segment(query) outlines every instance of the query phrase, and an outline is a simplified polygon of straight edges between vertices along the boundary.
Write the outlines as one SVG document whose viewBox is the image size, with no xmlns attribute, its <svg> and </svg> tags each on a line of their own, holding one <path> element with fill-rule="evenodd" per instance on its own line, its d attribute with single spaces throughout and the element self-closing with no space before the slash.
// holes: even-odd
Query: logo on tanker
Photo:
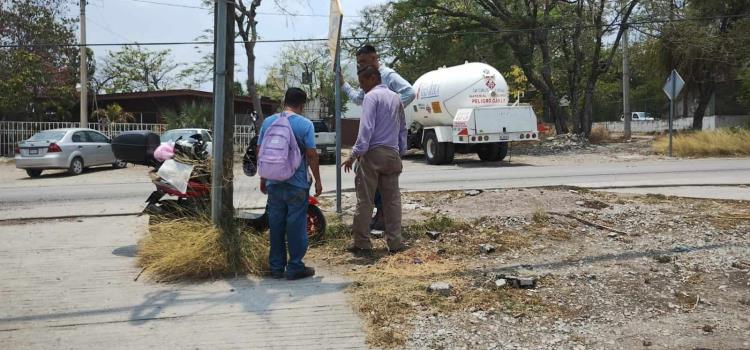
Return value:
<svg viewBox="0 0 750 350">
<path fill-rule="evenodd" d="M 421 84 L 418 88 L 417 95 L 419 99 L 438 97 L 440 92 L 440 86 L 435 83 L 429 83 L 429 85 L 425 84 Z"/>
<path fill-rule="evenodd" d="M 485 84 L 490 90 L 495 90 L 493 89 L 497 86 L 496 85 L 494 81 L 494 80 L 487 80 Z"/>
</svg>

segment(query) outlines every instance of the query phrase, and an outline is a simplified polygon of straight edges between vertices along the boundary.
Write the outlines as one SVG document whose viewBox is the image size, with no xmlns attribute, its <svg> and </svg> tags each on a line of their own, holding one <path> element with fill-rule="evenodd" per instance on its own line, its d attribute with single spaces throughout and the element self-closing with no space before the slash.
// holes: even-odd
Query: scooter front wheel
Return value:
<svg viewBox="0 0 750 350">
<path fill-rule="evenodd" d="M 326 220 L 324 215 L 320 208 L 314 205 L 309 205 L 307 211 L 307 231 L 309 240 L 317 240 L 321 238 L 325 233 L 326 227 Z"/>
</svg>

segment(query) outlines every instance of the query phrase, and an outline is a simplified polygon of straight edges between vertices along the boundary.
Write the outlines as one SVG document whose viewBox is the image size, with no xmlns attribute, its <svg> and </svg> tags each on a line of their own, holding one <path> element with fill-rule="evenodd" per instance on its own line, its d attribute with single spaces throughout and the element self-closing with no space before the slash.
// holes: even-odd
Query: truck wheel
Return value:
<svg viewBox="0 0 750 350">
<path fill-rule="evenodd" d="M 485 162 L 492 161 L 497 161 L 501 159 L 501 152 L 500 147 L 501 149 L 500 143 L 486 143 L 488 144 L 483 144 L 479 146 L 477 153 L 480 159 Z"/>
<path fill-rule="evenodd" d="M 454 148 L 452 143 L 439 143 L 435 131 L 426 131 L 422 149 L 423 147 L 428 164 L 437 165 L 448 163 L 453 161 L 454 155 Z"/>
</svg>

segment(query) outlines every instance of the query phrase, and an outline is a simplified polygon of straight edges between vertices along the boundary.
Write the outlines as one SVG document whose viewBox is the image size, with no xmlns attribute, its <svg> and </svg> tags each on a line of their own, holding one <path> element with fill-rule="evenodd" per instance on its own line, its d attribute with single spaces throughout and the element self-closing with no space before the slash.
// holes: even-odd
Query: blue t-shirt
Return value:
<svg viewBox="0 0 750 350">
<path fill-rule="evenodd" d="M 289 112 L 284 112 L 289 115 L 289 122 L 302 153 L 302 160 L 300 166 L 292 177 L 284 182 L 296 187 L 305 189 L 309 189 L 310 185 L 308 180 L 307 163 L 305 153 L 306 149 L 316 149 L 314 127 L 311 121 L 300 115 Z M 262 143 L 265 132 L 270 125 L 278 119 L 279 115 L 277 114 L 265 119 L 262 125 L 258 141 L 259 147 Z M 270 186 L 281 181 L 267 180 L 266 186 Z"/>
</svg>

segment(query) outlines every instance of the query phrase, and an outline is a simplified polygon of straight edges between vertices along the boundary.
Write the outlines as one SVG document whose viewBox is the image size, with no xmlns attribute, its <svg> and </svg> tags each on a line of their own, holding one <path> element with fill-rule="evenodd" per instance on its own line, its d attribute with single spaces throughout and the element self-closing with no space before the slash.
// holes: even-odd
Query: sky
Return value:
<svg viewBox="0 0 750 350">
<path fill-rule="evenodd" d="M 89 0 L 86 8 L 87 26 L 87 43 L 178 42 L 195 41 L 206 29 L 213 27 L 213 16 L 208 10 L 199 8 L 202 0 Z M 261 40 L 319 38 L 326 38 L 328 34 L 328 14 L 331 0 L 265 0 L 259 8 L 258 29 Z M 278 43 L 258 43 L 255 50 L 256 60 L 256 81 L 265 82 L 266 68 L 273 64 L 283 45 Z M 343 34 L 347 33 L 348 26 L 358 20 L 359 11 L 364 7 L 386 2 L 382 0 L 341 0 L 344 16 Z M 193 45 L 176 45 L 172 46 L 148 46 L 152 49 L 170 49 L 175 63 L 191 63 L 196 61 L 202 56 Z M 246 59 L 241 45 L 235 45 L 235 61 L 238 65 L 235 70 L 236 81 L 246 74 Z M 93 47 L 97 61 L 101 62 L 109 50 L 116 50 L 118 47 Z M 277 3 L 284 7 L 282 12 L 291 12 L 300 16 L 279 15 L 282 11 Z M 76 16 L 79 11 L 79 6 L 72 6 L 70 10 Z M 202 90 L 211 90 L 211 83 L 201 87 Z M 211 45 L 204 45 L 203 49 L 209 50 Z"/>
</svg>

